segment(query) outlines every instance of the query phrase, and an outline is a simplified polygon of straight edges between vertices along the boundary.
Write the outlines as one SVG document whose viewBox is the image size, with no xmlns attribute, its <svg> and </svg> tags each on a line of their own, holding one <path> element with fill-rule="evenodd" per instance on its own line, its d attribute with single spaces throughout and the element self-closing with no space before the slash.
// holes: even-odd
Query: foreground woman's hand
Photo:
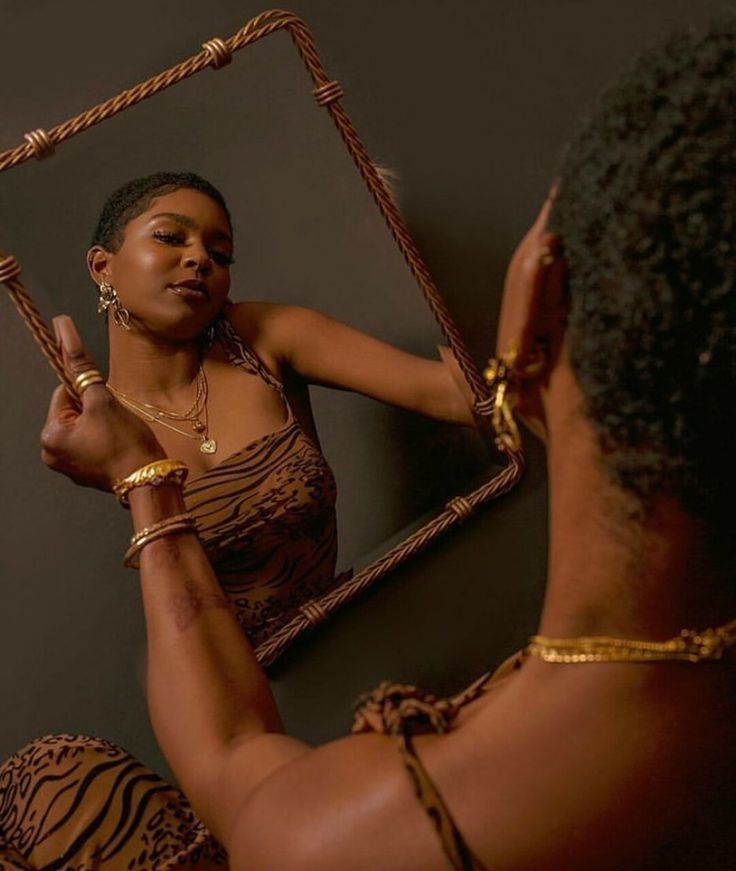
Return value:
<svg viewBox="0 0 736 871">
<path fill-rule="evenodd" d="M 165 456 L 163 449 L 148 426 L 116 401 L 102 383 L 92 385 L 83 392 L 81 412 L 62 385 L 57 388 L 52 397 L 46 422 L 41 435 L 42 460 L 49 467 L 66 475 L 78 484 L 110 491 L 115 481 L 126 476 L 139 467 Z M 86 352 L 71 318 L 60 316 L 54 319 L 54 328 L 61 347 L 65 369 L 72 381 L 81 374 L 97 367 Z"/>
</svg>

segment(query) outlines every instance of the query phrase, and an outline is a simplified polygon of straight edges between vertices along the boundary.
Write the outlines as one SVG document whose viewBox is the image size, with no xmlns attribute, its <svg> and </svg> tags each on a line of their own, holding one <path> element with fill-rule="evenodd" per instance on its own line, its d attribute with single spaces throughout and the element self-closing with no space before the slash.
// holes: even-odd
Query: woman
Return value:
<svg viewBox="0 0 736 871">
<path fill-rule="evenodd" d="M 496 360 L 488 373 L 498 397 L 500 436 L 512 429 L 511 405 L 544 437 L 550 457 L 550 550 L 548 588 L 538 636 L 491 680 L 486 675 L 455 699 L 443 703 L 406 688 L 386 685 L 363 701 L 353 736 L 315 749 L 282 734 L 267 682 L 228 608 L 198 540 L 181 515 L 184 505 L 175 477 L 153 487 L 139 481 L 138 467 L 165 457 L 158 443 L 96 383 L 86 391 L 81 415 L 58 389 L 42 439 L 46 461 L 78 482 L 106 489 L 124 480 L 136 531 L 131 555 L 139 558 L 149 641 L 149 705 L 158 740 L 197 813 L 227 848 L 232 869 L 489 868 L 507 871 L 617 869 L 731 868 L 736 864 L 734 843 L 736 590 L 730 516 L 723 513 L 736 473 L 724 415 L 736 381 L 736 184 L 736 115 L 736 21 L 730 20 L 704 35 L 682 35 L 648 56 L 607 97 L 570 149 L 554 204 L 549 200 L 515 254 L 507 274 Z M 92 381 L 91 364 L 68 321 L 60 329 L 72 375 Z M 13 846 L 21 841 L 7 825 L 6 836 Z"/>
<path fill-rule="evenodd" d="M 200 537 L 242 627 L 256 646 L 296 614 L 298 608 L 333 586 L 336 555 L 335 481 L 319 446 L 306 386 L 316 383 L 352 390 L 440 420 L 472 425 L 472 412 L 457 383 L 462 381 L 449 365 L 412 356 L 306 308 L 255 302 L 229 304 L 228 295 L 234 246 L 230 215 L 222 195 L 208 182 L 192 173 L 159 173 L 126 183 L 105 203 L 87 259 L 90 275 L 99 288 L 99 309 L 108 313 L 109 357 L 108 387 L 118 400 L 151 425 L 166 454 L 184 460 L 190 472 L 184 492 L 187 506 L 197 519 Z"/>
</svg>

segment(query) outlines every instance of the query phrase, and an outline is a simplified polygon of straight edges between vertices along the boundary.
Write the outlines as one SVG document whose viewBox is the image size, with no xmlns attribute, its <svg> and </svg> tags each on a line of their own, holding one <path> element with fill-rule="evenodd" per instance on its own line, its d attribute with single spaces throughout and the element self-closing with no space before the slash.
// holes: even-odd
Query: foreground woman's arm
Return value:
<svg viewBox="0 0 736 871">
<path fill-rule="evenodd" d="M 159 539 L 144 547 L 140 559 L 140 577 L 148 640 L 147 692 L 150 716 L 158 740 L 173 771 L 202 819 L 225 841 L 241 797 L 282 764 L 307 751 L 306 746 L 282 734 L 280 719 L 268 683 L 235 619 L 195 534 L 185 533 Z M 179 485 L 172 484 L 141 488 L 132 491 L 129 496 L 134 530 L 138 530 L 185 511 Z M 249 741 L 251 745 L 247 753 L 235 753 Z"/>
<path fill-rule="evenodd" d="M 267 680 L 231 611 L 195 534 L 185 534 L 159 539 L 146 546 L 141 555 L 140 572 L 148 642 L 148 705 L 156 736 L 169 763 L 197 813 L 229 850 L 233 869 L 315 869 L 374 868 L 394 858 L 412 868 L 443 869 L 446 863 L 417 802 L 393 741 L 381 735 L 354 736 L 314 749 L 282 733 L 280 720 Z M 135 530 L 183 510 L 180 488 L 173 485 L 133 490 L 129 496 Z"/>
</svg>

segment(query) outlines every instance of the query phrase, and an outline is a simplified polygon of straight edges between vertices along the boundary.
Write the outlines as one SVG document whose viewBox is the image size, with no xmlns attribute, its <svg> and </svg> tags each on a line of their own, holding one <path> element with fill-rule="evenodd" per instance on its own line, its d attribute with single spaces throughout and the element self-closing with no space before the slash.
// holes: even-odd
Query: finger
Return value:
<svg viewBox="0 0 736 871">
<path fill-rule="evenodd" d="M 550 195 L 546 198 L 534 223 L 534 229 L 539 232 L 543 232 L 547 226 L 549 217 L 554 201 L 554 197 Z"/>
<path fill-rule="evenodd" d="M 538 214 L 531 228 L 538 233 L 543 232 L 547 227 L 550 214 L 556 200 L 559 188 L 559 183 L 556 179 L 550 188 Z"/>
<path fill-rule="evenodd" d="M 54 328 L 60 341 L 65 367 L 72 378 L 86 371 L 96 368 L 94 362 L 85 349 L 81 339 L 71 318 L 66 315 L 60 315 L 53 319 Z"/>
<path fill-rule="evenodd" d="M 59 326 L 59 317 L 52 318 L 52 325 L 57 344 L 62 360 L 62 365 L 66 369 L 66 364 L 63 344 Z M 69 396 L 77 409 L 79 409 L 80 405 L 77 393 L 67 386 L 66 389 Z"/>
<path fill-rule="evenodd" d="M 59 385 L 53 392 L 50 402 L 46 420 L 47 424 L 52 421 L 58 421 L 69 422 L 75 420 L 79 415 L 78 409 L 69 393 L 63 385 Z"/>
<path fill-rule="evenodd" d="M 40 436 L 42 451 L 42 460 L 47 466 L 54 467 L 55 457 L 64 440 L 65 435 L 68 431 L 69 424 L 74 422 L 79 415 L 67 390 L 63 385 L 59 385 L 53 392 L 46 420 Z"/>
<path fill-rule="evenodd" d="M 93 372 L 100 375 L 91 356 L 87 353 L 81 339 L 71 318 L 63 314 L 53 319 L 54 329 L 59 339 L 64 365 L 68 375 L 81 397 L 84 406 L 91 401 L 97 401 L 107 393 L 104 382 L 88 385 L 78 383 L 80 376 L 86 373 Z"/>
</svg>

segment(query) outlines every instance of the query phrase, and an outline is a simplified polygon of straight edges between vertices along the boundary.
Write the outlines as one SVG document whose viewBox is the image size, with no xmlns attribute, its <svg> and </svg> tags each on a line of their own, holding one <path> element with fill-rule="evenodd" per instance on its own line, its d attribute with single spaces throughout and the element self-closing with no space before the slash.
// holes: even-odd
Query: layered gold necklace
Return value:
<svg viewBox="0 0 736 871">
<path fill-rule="evenodd" d="M 195 399 L 191 407 L 184 413 L 174 412 L 136 398 L 117 389 L 108 383 L 107 386 L 111 393 L 126 407 L 147 421 L 158 424 L 187 438 L 200 441 L 199 451 L 206 454 L 214 454 L 217 450 L 217 441 L 210 437 L 208 430 L 208 414 L 207 410 L 208 382 L 202 365 L 200 364 L 196 377 Z M 191 424 L 192 433 L 175 425 L 170 421 L 187 422 Z"/>
<path fill-rule="evenodd" d="M 585 636 L 573 638 L 556 638 L 539 635 L 532 636 L 525 652 L 547 662 L 570 664 L 597 662 L 645 662 L 669 660 L 696 663 L 721 659 L 725 652 L 736 645 L 736 619 L 719 627 L 702 630 L 684 629 L 676 637 L 663 641 L 644 641 L 606 636 Z"/>
</svg>

